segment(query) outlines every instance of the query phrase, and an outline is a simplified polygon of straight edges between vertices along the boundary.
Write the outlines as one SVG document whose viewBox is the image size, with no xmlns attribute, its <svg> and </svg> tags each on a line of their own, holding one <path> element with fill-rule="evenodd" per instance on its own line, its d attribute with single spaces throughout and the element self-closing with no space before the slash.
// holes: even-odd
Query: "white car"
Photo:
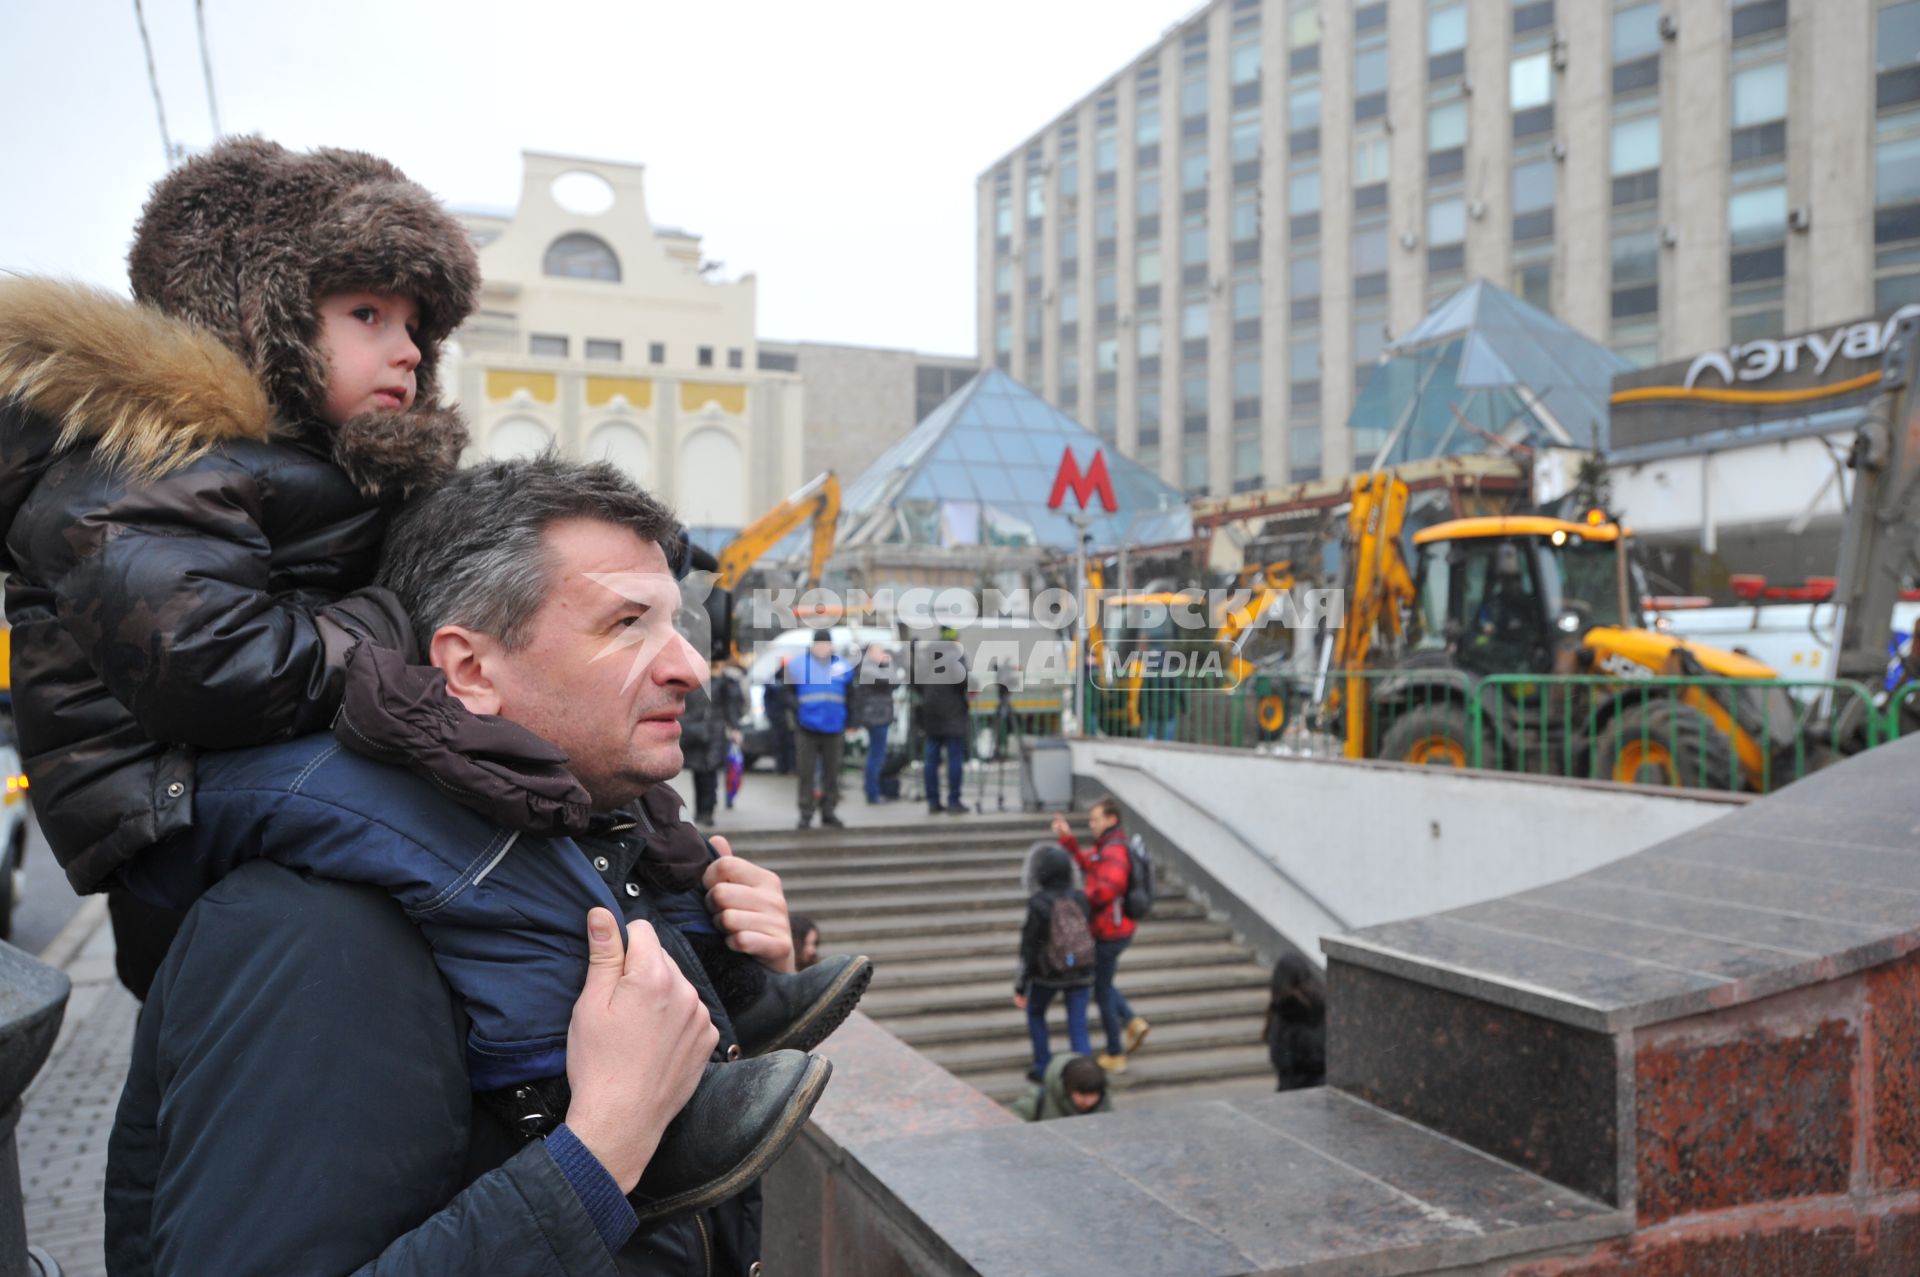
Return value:
<svg viewBox="0 0 1920 1277">
<path fill-rule="evenodd" d="M 813 629 L 786 630 L 772 640 L 759 644 L 748 667 L 749 697 L 747 720 L 743 729 L 742 752 L 749 769 L 757 759 L 773 755 L 772 732 L 764 707 L 765 686 L 777 677 L 783 660 L 795 658 L 811 648 Z M 830 628 L 835 655 L 856 663 L 869 646 L 879 642 L 897 655 L 905 645 L 891 630 L 883 627 L 838 625 Z"/>
</svg>

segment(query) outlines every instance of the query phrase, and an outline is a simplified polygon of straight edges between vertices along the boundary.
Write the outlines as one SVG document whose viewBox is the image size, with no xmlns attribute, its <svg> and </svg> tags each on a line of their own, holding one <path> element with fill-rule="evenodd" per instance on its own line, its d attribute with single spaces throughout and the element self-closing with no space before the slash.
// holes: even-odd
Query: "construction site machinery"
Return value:
<svg viewBox="0 0 1920 1277">
<path fill-rule="evenodd" d="M 1265 626 L 1297 584 L 1290 562 L 1244 567 L 1228 590 L 1154 589 L 1104 595 L 1098 568 L 1089 568 L 1089 579 L 1099 606 L 1091 620 L 1089 643 L 1092 669 L 1091 719 L 1105 735 L 1135 735 L 1165 731 L 1177 739 L 1211 738 L 1220 734 L 1212 700 L 1196 699 L 1195 692 L 1230 693 L 1248 720 L 1229 733 L 1244 742 L 1277 739 L 1286 723 L 1288 707 L 1285 680 Z M 1205 721 L 1204 729 L 1183 725 L 1183 720 Z"/>
<path fill-rule="evenodd" d="M 1898 685 L 1920 680 L 1920 662 L 1912 636 L 1892 660 L 1900 667 L 1890 672 L 1888 644 L 1895 608 L 1904 588 L 1920 577 L 1920 405 L 1914 401 L 1915 380 L 1920 380 L 1920 317 L 1900 318 L 1885 348 L 1879 391 L 1858 429 L 1847 461 L 1854 477 L 1848 502 L 1835 587 L 1836 614 L 1833 677 L 1860 681 L 1876 690 L 1876 708 L 1900 693 Z M 1865 708 L 1850 703 L 1836 708 L 1832 742 L 1837 753 L 1853 753 L 1873 743 Z M 1901 700 L 1897 725 L 1902 734 L 1920 729 L 1920 699 L 1908 694 Z"/>
<path fill-rule="evenodd" d="M 1689 784 L 1725 789 L 1749 787 L 1776 768 L 1770 753 L 1795 739 L 1802 712 L 1785 691 L 1768 683 L 1720 697 L 1697 685 L 1650 686 L 1658 679 L 1773 680 L 1776 672 L 1759 662 L 1644 627 L 1641 576 L 1629 553 L 1629 532 L 1596 510 L 1585 523 L 1523 515 L 1462 519 L 1431 526 L 1414 536 L 1418 565 L 1409 573 L 1399 547 L 1405 488 L 1384 472 L 1356 491 L 1345 570 L 1346 624 L 1328 643 L 1329 660 L 1319 699 L 1322 730 L 1339 730 L 1345 755 L 1451 766 L 1547 765 L 1552 772 L 1627 782 Z M 1538 677 L 1540 685 L 1509 679 L 1474 724 L 1468 693 L 1494 675 Z M 1526 760 L 1504 756 L 1514 740 L 1529 741 Z M 1566 674 L 1594 677 L 1553 682 Z"/>
<path fill-rule="evenodd" d="M 841 488 L 834 471 L 822 472 L 742 530 L 719 551 L 714 590 L 732 596 L 738 592 L 747 575 L 764 556 L 794 531 L 811 524 L 811 539 L 802 590 L 818 586 L 833 551 L 841 506 Z M 750 611 L 729 628 L 733 655 L 779 633 L 780 625 L 756 628 Z M 844 618 L 836 614 L 815 618 L 822 624 L 837 624 Z"/>
</svg>

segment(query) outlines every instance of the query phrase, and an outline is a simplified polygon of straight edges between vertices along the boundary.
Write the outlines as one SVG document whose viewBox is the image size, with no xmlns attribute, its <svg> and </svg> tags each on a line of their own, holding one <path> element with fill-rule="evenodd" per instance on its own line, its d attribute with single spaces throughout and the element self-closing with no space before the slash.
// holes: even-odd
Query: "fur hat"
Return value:
<svg viewBox="0 0 1920 1277">
<path fill-rule="evenodd" d="M 328 375 L 315 301 L 328 293 L 357 289 L 407 295 L 419 308 L 415 402 L 403 414 L 366 414 L 333 431 L 334 457 L 361 488 L 370 493 L 406 491 L 454 467 L 467 440 L 464 424 L 438 401 L 438 364 L 442 344 L 477 305 L 480 276 L 476 254 L 463 227 L 426 191 L 386 161 L 361 152 L 327 148 L 300 154 L 256 137 L 231 138 L 177 168 L 155 185 L 134 235 L 128 268 L 135 299 L 203 326 L 246 361 L 284 421 L 299 426 L 313 419 L 326 396 Z"/>
</svg>

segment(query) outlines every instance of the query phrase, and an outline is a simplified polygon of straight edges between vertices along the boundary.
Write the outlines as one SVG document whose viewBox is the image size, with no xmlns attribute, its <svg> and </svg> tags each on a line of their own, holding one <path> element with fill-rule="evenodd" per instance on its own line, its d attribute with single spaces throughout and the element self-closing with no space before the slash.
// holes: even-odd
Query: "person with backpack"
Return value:
<svg viewBox="0 0 1920 1277">
<path fill-rule="evenodd" d="M 1129 1056 L 1141 1047 L 1152 1025 L 1135 1011 L 1114 982 L 1118 961 L 1136 933 L 1137 921 L 1151 905 L 1150 865 L 1144 847 L 1132 848 L 1122 827 L 1118 801 L 1105 795 L 1089 809 L 1089 824 L 1095 838 L 1092 848 L 1081 848 L 1063 815 L 1055 813 L 1051 831 L 1083 872 L 1086 896 L 1092 909 L 1091 929 L 1095 944 L 1093 995 L 1100 1012 L 1107 1050 L 1096 1058 L 1101 1068 L 1110 1074 L 1126 1072 Z M 1140 862 L 1141 872 L 1135 873 L 1135 859 Z"/>
<path fill-rule="evenodd" d="M 1090 906 L 1087 896 L 1073 887 L 1073 861 L 1058 845 L 1042 842 L 1032 850 L 1038 888 L 1030 897 L 1023 926 L 1013 1004 L 1026 1012 L 1034 1057 L 1028 1080 L 1042 1083 L 1052 1057 L 1046 1012 L 1056 992 L 1065 998 L 1069 1041 L 1075 1054 L 1091 1055 L 1087 1018 L 1089 996 L 1094 981 L 1095 943 L 1089 925 Z"/>
</svg>

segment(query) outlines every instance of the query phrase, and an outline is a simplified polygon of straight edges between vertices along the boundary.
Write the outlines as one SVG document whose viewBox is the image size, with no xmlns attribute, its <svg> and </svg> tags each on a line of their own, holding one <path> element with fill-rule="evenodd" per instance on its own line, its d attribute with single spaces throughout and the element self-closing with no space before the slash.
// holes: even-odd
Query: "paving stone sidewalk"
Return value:
<svg viewBox="0 0 1920 1277">
<path fill-rule="evenodd" d="M 125 1075 L 139 1005 L 119 984 L 114 974 L 112 936 L 102 896 L 91 897 L 40 957 L 66 971 L 74 984 L 60 1033 L 48 1061 L 27 1091 L 17 1137 L 28 1240 L 56 1259 L 65 1277 L 105 1277 L 102 1197 L 108 1138 Z"/>
</svg>

